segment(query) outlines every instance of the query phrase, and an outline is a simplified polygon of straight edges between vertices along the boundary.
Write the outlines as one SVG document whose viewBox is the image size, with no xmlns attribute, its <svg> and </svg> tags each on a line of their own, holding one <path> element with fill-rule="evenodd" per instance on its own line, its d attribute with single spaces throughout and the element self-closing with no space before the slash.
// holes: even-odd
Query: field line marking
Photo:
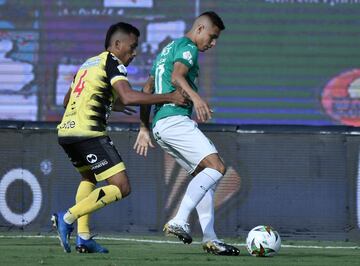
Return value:
<svg viewBox="0 0 360 266">
<path fill-rule="evenodd" d="M 169 244 L 182 244 L 181 242 L 177 241 L 158 240 L 144 239 L 129 238 L 115 237 L 96 237 L 96 239 L 103 240 L 123 241 L 136 242 L 148 243 Z M 318 246 L 308 245 L 310 246 L 304 245 L 288 245 L 282 244 L 281 247 L 284 248 L 296 248 L 300 249 L 304 248 L 319 249 L 360 249 L 360 246 Z M 23 235 L 25 236 L 17 235 L 8 236 L 6 235 L 0 235 L 0 239 L 3 238 L 3 239 L 8 238 L 16 239 L 25 238 L 57 238 L 57 236 L 32 235 Z M 246 246 L 246 244 L 244 243 L 228 243 L 235 246 Z M 203 244 L 200 242 L 194 241 L 193 244 Z"/>
</svg>

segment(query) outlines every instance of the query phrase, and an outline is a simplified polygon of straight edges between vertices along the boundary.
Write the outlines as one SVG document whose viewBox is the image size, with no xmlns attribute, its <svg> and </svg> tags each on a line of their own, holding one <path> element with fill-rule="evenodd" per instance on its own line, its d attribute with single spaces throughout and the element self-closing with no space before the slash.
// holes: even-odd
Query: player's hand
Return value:
<svg viewBox="0 0 360 266">
<path fill-rule="evenodd" d="M 127 115 L 132 115 L 132 114 L 137 112 L 135 109 L 127 106 L 124 106 L 124 109 L 120 112 L 122 112 Z"/>
<path fill-rule="evenodd" d="M 135 144 L 134 143 L 133 149 L 137 151 L 135 152 L 140 155 L 145 157 L 147 156 L 148 148 L 149 147 L 154 148 L 154 146 L 152 143 L 149 131 L 147 128 L 140 128 Z"/>
<path fill-rule="evenodd" d="M 206 102 L 199 97 L 195 97 L 193 100 L 194 107 L 197 117 L 198 120 L 202 122 L 206 122 L 208 120 L 212 118 L 212 114 L 213 112 L 210 108 L 207 102 Z"/>
<path fill-rule="evenodd" d="M 177 105 L 184 106 L 188 105 L 190 103 L 190 99 L 188 95 L 187 95 L 185 91 L 179 88 L 177 88 L 174 92 L 170 93 L 171 97 L 173 103 Z"/>
<path fill-rule="evenodd" d="M 127 115 L 133 115 L 131 114 L 136 113 L 136 109 L 123 105 L 120 101 L 119 102 L 118 100 L 114 106 L 113 111 L 120 112 L 122 112 Z"/>
</svg>

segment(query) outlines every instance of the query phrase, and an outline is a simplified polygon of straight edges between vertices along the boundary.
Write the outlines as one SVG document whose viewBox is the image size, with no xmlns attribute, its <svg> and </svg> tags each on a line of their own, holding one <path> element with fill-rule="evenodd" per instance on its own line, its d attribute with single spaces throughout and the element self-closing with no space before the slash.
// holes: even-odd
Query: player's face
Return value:
<svg viewBox="0 0 360 266">
<path fill-rule="evenodd" d="M 126 37 L 128 38 L 124 38 L 119 45 L 118 50 L 118 57 L 122 62 L 125 66 L 128 66 L 135 57 L 137 54 L 136 49 L 138 45 L 138 37 L 135 35 L 131 33 L 131 34 Z"/>
<path fill-rule="evenodd" d="M 214 25 L 204 25 L 202 29 L 199 32 L 197 44 L 199 51 L 204 52 L 209 49 L 215 47 L 218 38 L 219 38 L 221 30 L 216 26 Z"/>
</svg>

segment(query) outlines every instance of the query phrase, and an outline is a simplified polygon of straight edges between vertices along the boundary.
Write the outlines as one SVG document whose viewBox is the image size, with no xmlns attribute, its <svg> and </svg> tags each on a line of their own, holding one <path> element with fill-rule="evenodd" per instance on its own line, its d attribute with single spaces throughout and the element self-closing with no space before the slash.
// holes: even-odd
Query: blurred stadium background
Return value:
<svg viewBox="0 0 360 266">
<path fill-rule="evenodd" d="M 0 0 L 0 190 L 0 231 L 21 230 L 31 232 L 46 232 L 50 230 L 49 217 L 52 212 L 73 204 L 78 177 L 64 153 L 57 145 L 55 126 L 63 113 L 62 100 L 78 67 L 85 59 L 102 51 L 106 31 L 109 25 L 119 21 L 126 21 L 137 26 L 141 32 L 139 55 L 128 69 L 130 82 L 138 91 L 147 77 L 153 58 L 170 39 L 182 36 L 196 16 L 207 10 L 214 10 L 222 16 L 226 26 L 216 48 L 200 56 L 200 84 L 202 96 L 209 101 L 215 112 L 213 120 L 200 126 L 217 146 L 229 169 L 217 192 L 216 211 L 216 226 L 220 236 L 245 237 L 248 230 L 259 224 L 272 224 L 284 238 L 342 240 L 359 239 L 360 217 L 360 183 L 359 170 L 360 118 L 360 1 L 314 0 L 233 0 L 221 1 L 205 0 L 183 1 L 148 0 L 77 0 L 65 1 Z M 162 225 L 175 211 L 187 183 L 186 173 L 157 147 L 145 161 L 131 150 L 137 134 L 138 114 L 132 117 L 116 114 L 111 117 L 110 133 L 128 167 L 134 193 L 129 198 L 94 214 L 93 227 L 96 232 L 115 232 L 137 234 L 156 234 L 161 232 Z M 197 235 L 201 231 L 193 215 L 194 230 Z M 100 223 L 99 217 L 106 217 L 107 224 Z"/>
</svg>

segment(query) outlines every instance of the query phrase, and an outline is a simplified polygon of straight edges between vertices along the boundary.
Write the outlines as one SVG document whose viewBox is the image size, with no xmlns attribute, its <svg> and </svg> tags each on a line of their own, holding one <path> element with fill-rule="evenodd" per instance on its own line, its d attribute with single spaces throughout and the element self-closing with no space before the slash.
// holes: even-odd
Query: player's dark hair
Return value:
<svg viewBox="0 0 360 266">
<path fill-rule="evenodd" d="M 110 46 L 110 42 L 111 38 L 114 34 L 114 33 L 118 32 L 118 31 L 129 35 L 131 33 L 137 36 L 138 38 L 140 35 L 140 33 L 138 29 L 132 25 L 124 22 L 118 22 L 118 23 L 111 25 L 108 30 L 106 35 L 105 42 L 105 49 L 106 49 Z"/>
<path fill-rule="evenodd" d="M 214 25 L 218 27 L 220 30 L 224 30 L 225 28 L 225 26 L 222 20 L 218 14 L 213 11 L 208 11 L 203 13 L 198 17 L 204 16 L 208 17 Z"/>
</svg>

